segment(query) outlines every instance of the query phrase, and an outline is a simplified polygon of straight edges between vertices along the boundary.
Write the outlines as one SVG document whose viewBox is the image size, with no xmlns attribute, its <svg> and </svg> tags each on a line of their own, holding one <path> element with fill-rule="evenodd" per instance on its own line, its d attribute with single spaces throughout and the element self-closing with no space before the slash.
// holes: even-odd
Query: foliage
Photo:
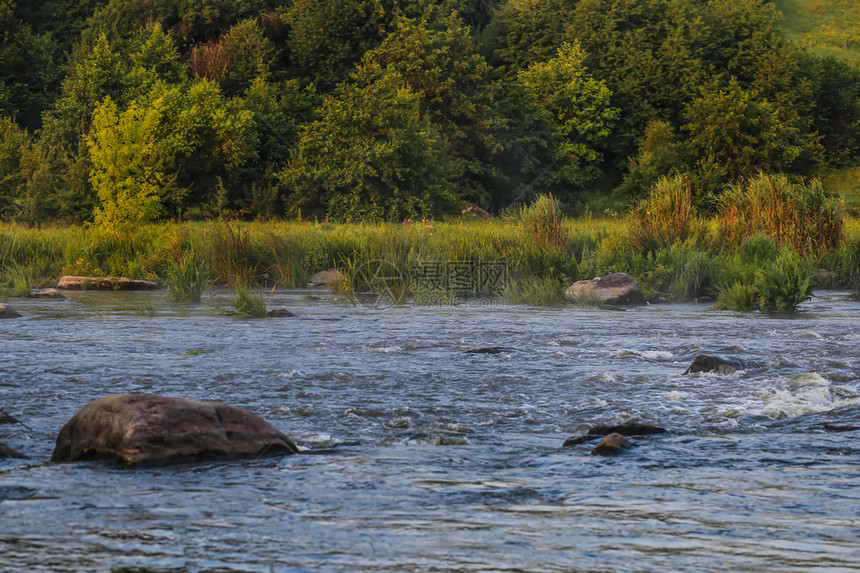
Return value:
<svg viewBox="0 0 860 573">
<path fill-rule="evenodd" d="M 291 190 L 290 205 L 292 212 L 322 216 L 335 221 L 392 221 L 423 218 L 440 211 L 445 202 L 454 199 L 447 191 L 452 171 L 449 155 L 443 141 L 422 112 L 420 95 L 403 85 L 399 74 L 387 72 L 364 85 L 343 83 L 333 96 L 325 97 L 320 119 L 308 127 L 302 135 L 296 155 L 282 175 L 283 182 Z"/>
<path fill-rule="evenodd" d="M 612 121 L 618 117 L 618 110 L 610 106 L 610 92 L 604 82 L 596 80 L 589 74 L 584 65 L 585 54 L 578 44 L 563 44 L 558 50 L 556 56 L 546 62 L 535 63 L 517 75 L 524 105 L 534 110 L 536 128 L 546 132 L 549 145 L 547 150 L 546 167 L 550 168 L 548 180 L 541 183 L 550 188 L 555 186 L 581 188 L 594 181 L 600 172 L 597 166 L 602 158 L 598 149 L 602 141 L 608 136 Z"/>
<path fill-rule="evenodd" d="M 767 233 L 778 245 L 789 245 L 800 253 L 817 254 L 837 248 L 842 238 L 843 220 L 833 199 L 829 198 L 817 182 L 793 182 L 785 175 L 769 175 L 760 173 L 748 181 L 731 187 L 720 200 L 718 240 L 725 243 L 737 245 L 749 237 L 761 233 Z"/>
<path fill-rule="evenodd" d="M 649 123 L 645 128 L 644 135 L 637 154 L 628 160 L 628 172 L 618 190 L 628 196 L 636 198 L 645 195 L 660 178 L 669 174 L 674 169 L 684 170 L 684 152 L 683 145 L 678 141 L 675 131 L 669 122 L 656 120 Z"/>
<path fill-rule="evenodd" d="M 760 310 L 778 312 L 794 312 L 798 305 L 808 299 L 812 290 L 812 274 L 808 266 L 797 253 L 789 250 L 783 250 L 773 265 L 757 270 L 754 286 Z"/>
</svg>

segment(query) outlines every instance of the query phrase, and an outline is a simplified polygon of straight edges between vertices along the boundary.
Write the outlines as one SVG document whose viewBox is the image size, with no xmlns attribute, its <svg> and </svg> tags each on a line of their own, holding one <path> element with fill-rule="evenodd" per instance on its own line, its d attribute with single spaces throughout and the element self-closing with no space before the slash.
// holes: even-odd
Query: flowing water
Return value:
<svg viewBox="0 0 860 573">
<path fill-rule="evenodd" d="M 281 571 L 431 571 L 454 570 L 497 571 L 847 571 L 860 569 L 860 304 L 841 292 L 820 292 L 793 317 L 716 311 L 692 304 L 658 305 L 616 312 L 577 308 L 473 307 L 367 309 L 318 291 L 275 291 L 268 306 L 292 308 L 297 318 L 246 320 L 218 315 L 212 307 L 229 307 L 229 293 L 217 291 L 199 306 L 168 303 L 160 293 L 74 293 L 65 301 L 11 301 L 24 318 L 0 321 L 0 407 L 23 423 L 0 423 L 0 440 L 30 455 L 30 460 L 0 460 L 0 570 Z M 57 431 L 83 404 L 102 395 L 141 392 L 224 402 L 253 410 L 294 438 L 311 455 L 127 470 L 104 462 L 48 463 Z M 591 456 L 592 443 L 564 449 L 561 442 L 596 423 L 621 422 L 633 417 L 668 428 L 669 434 L 632 438 L 636 446 L 618 457 Z M 730 375 L 682 374 L 695 355 L 704 352 L 743 360 L 746 368 Z M 472 348 L 502 347 L 498 354 L 466 353 Z"/>
</svg>

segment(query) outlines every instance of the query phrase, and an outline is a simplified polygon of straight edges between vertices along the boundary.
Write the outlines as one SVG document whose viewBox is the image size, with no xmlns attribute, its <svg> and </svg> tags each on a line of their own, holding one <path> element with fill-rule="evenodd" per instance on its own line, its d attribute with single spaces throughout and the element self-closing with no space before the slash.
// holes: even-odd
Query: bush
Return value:
<svg viewBox="0 0 860 573">
<path fill-rule="evenodd" d="M 818 182 L 793 183 L 783 174 L 772 175 L 761 173 L 752 179 L 744 183 L 733 186 L 720 198 L 718 240 L 728 245 L 740 245 L 746 239 L 757 234 L 766 233 L 780 246 L 790 246 L 799 253 L 816 254 L 837 249 L 842 239 L 844 223 L 834 201 L 826 195 Z"/>
<path fill-rule="evenodd" d="M 812 290 L 812 274 L 809 267 L 799 254 L 789 249 L 782 249 L 776 259 L 765 264 L 759 264 L 755 271 L 754 278 L 750 279 L 747 272 L 741 272 L 733 282 L 727 282 L 725 286 L 719 288 L 716 309 L 751 310 L 756 307 L 765 312 L 794 312 L 798 305 L 809 298 Z"/>
<path fill-rule="evenodd" d="M 662 177 L 652 186 L 650 194 L 640 202 L 631 212 L 628 219 L 629 240 L 634 248 L 649 252 L 668 247 L 679 241 L 684 242 L 691 234 L 693 211 L 690 182 L 686 173 Z"/>
<path fill-rule="evenodd" d="M 789 251 L 783 251 L 777 259 L 774 265 L 759 270 L 756 275 L 754 286 L 758 300 L 758 305 L 762 311 L 793 312 L 798 305 L 809 298 L 812 290 L 812 274 L 809 268 L 797 253 Z"/>
</svg>

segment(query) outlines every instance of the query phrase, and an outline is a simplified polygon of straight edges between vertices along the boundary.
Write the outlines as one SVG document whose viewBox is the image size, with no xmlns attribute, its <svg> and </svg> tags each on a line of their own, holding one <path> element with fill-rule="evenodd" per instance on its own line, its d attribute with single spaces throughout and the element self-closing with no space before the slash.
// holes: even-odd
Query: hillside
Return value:
<svg viewBox="0 0 860 573">
<path fill-rule="evenodd" d="M 860 65 L 860 3 L 855 0 L 775 0 L 774 3 L 784 16 L 783 24 L 788 37 L 814 54 L 822 56 L 827 55 L 835 56 Z"/>
</svg>

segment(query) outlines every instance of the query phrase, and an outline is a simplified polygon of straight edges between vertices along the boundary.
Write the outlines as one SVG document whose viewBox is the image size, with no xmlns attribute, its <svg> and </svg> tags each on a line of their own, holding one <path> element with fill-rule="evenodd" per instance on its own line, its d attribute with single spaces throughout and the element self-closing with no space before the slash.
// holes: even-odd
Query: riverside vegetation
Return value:
<svg viewBox="0 0 860 573">
<path fill-rule="evenodd" d="M 510 279 L 502 292 L 492 293 L 515 303 L 550 305 L 563 303 L 563 291 L 572 281 L 623 271 L 637 277 L 648 300 L 685 301 L 715 298 L 718 307 L 743 310 L 790 311 L 809 296 L 814 286 L 860 288 L 860 225 L 856 219 L 843 220 L 835 204 L 816 183 L 794 183 L 785 177 L 761 174 L 726 194 L 715 217 L 701 217 L 692 203 L 689 178 L 681 174 L 662 178 L 626 217 L 567 219 L 552 196 L 543 196 L 519 212 L 497 220 L 408 221 L 396 224 L 341 224 L 298 222 L 220 222 L 147 224 L 128 234 L 110 235 L 96 228 L 66 227 L 34 229 L 11 225 L 0 227 L 0 280 L 5 296 L 21 295 L 36 286 L 52 286 L 60 274 L 111 274 L 153 279 L 168 284 L 168 295 L 177 300 L 198 300 L 208 281 L 237 288 L 237 312 L 248 315 L 266 314 L 261 287 L 302 287 L 316 271 L 339 267 L 345 276 L 364 261 L 385 260 L 400 268 L 406 277 L 419 261 L 506 261 Z M 337 281 L 331 288 L 343 292 L 349 290 L 349 280 Z"/>
</svg>

